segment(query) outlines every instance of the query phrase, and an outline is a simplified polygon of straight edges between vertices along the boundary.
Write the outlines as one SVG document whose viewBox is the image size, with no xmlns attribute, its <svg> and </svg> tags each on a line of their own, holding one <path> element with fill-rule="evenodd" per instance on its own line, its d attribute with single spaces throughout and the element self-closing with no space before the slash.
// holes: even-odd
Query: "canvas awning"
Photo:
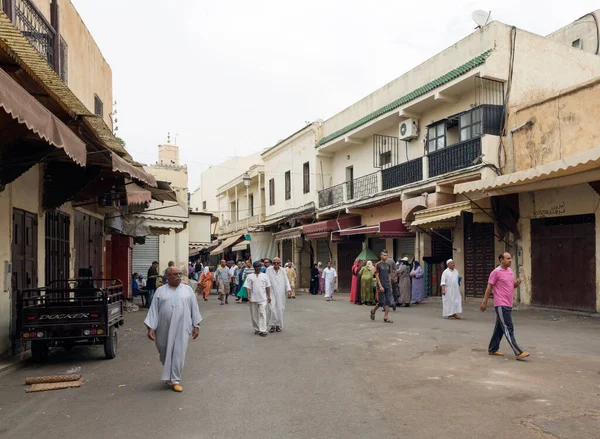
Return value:
<svg viewBox="0 0 600 439">
<path fill-rule="evenodd" d="M 138 204 L 142 205 L 148 203 L 152 200 L 152 195 L 150 191 L 143 188 L 136 184 L 137 183 L 129 182 L 125 185 L 126 199 L 127 205 Z"/>
<path fill-rule="evenodd" d="M 157 182 L 155 177 L 146 172 L 142 169 L 128 162 L 114 153 L 111 153 L 112 163 L 112 170 L 126 175 L 131 178 L 145 183 L 152 187 L 157 187 Z"/>
<path fill-rule="evenodd" d="M 19 123 L 24 125 L 31 131 L 55 147 L 64 150 L 65 154 L 80 166 L 86 166 L 87 152 L 85 143 L 68 127 L 7 74 L 4 70 L 0 69 L 0 106 Z"/>
<path fill-rule="evenodd" d="M 342 236 L 349 236 L 363 234 L 375 233 L 379 233 L 379 227 L 378 225 L 376 226 L 363 226 L 355 228 L 351 228 L 340 230 L 339 233 Z"/>
<path fill-rule="evenodd" d="M 360 226 L 361 222 L 361 216 L 352 216 L 338 219 L 328 220 L 306 225 L 303 226 L 303 232 L 308 239 L 317 239 L 323 237 L 327 237 L 331 231 L 339 230 L 349 228 Z"/>
<path fill-rule="evenodd" d="M 302 237 L 303 225 L 298 227 L 290 228 L 274 234 L 273 235 L 274 240 L 277 241 L 291 240 Z"/>
<path fill-rule="evenodd" d="M 462 194 L 482 191 L 494 195 L 501 195 L 522 192 L 516 188 L 527 184 L 569 176 L 574 174 L 578 174 L 596 169 L 600 166 L 600 148 L 596 148 L 591 150 L 556 161 L 525 170 L 499 176 L 493 178 L 455 185 L 454 192 L 457 194 Z"/>
<path fill-rule="evenodd" d="M 393 238 L 410 237 L 415 236 L 415 233 L 410 231 L 406 227 L 403 223 L 401 219 L 392 220 L 380 222 L 379 227 L 380 238 L 384 239 Z"/>
<path fill-rule="evenodd" d="M 250 243 L 249 241 L 244 241 L 232 247 L 231 251 L 246 251 Z"/>
<path fill-rule="evenodd" d="M 157 188 L 150 187 L 149 189 L 152 194 L 152 198 L 156 200 L 161 202 L 168 201 L 178 202 L 177 197 L 174 191 L 168 183 L 164 181 L 157 181 Z"/>
<path fill-rule="evenodd" d="M 235 236 L 225 239 L 220 245 L 210 252 L 211 255 L 218 255 L 224 252 L 225 249 L 235 244 L 240 240 L 244 238 L 244 235 L 235 235 Z"/>
<path fill-rule="evenodd" d="M 461 202 L 453 203 L 438 207 L 422 210 L 415 213 L 415 220 L 411 223 L 411 227 L 418 226 L 428 225 L 432 226 L 436 223 L 444 223 L 459 217 L 463 211 L 470 211 L 472 207 L 470 201 L 465 201 Z"/>
</svg>

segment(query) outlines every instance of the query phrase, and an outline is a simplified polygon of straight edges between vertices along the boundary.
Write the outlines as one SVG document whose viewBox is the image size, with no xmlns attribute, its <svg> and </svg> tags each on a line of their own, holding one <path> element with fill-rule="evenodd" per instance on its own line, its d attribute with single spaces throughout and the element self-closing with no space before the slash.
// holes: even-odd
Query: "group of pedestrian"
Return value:
<svg viewBox="0 0 600 439">
<path fill-rule="evenodd" d="M 411 303 L 421 304 L 424 300 L 424 273 L 418 261 L 414 260 L 411 265 L 407 256 L 396 263 L 388 256 L 387 250 L 383 250 L 380 256 L 380 260 L 374 265 L 372 261 L 355 260 L 352 270 L 352 281 L 350 295 L 350 302 L 360 305 L 375 305 L 379 300 L 379 294 L 383 289 L 377 279 L 378 265 L 385 264 L 389 266 L 389 281 L 393 302 L 390 306 L 395 310 L 397 306 L 409 307 Z"/>
<path fill-rule="evenodd" d="M 333 266 L 331 261 L 327 261 L 327 267 L 323 269 L 321 262 L 314 264 L 310 274 L 311 275 L 309 291 L 312 295 L 325 294 L 326 301 L 330 301 L 334 300 L 335 287 L 337 280 L 337 271 Z"/>
</svg>

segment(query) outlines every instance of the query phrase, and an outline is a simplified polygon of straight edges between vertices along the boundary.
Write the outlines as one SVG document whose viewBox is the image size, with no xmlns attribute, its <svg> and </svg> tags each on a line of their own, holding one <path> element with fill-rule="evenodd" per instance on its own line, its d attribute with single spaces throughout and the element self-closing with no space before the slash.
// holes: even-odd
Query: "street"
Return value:
<svg viewBox="0 0 600 439">
<path fill-rule="evenodd" d="M 383 324 L 380 311 L 375 322 L 370 320 L 367 307 L 349 304 L 346 295 L 331 303 L 305 293 L 287 303 L 285 332 L 262 338 L 253 334 L 247 305 L 219 306 L 214 295 L 200 305 L 203 320 L 198 341 L 190 341 L 183 380 L 184 392 L 178 395 L 159 381 L 161 368 L 154 345 L 147 339 L 143 321 L 147 310 L 126 315 L 126 325 L 119 330 L 119 350 L 116 360 L 104 360 L 102 348 L 79 347 L 68 353 L 57 349 L 47 364 L 26 366 L 0 378 L 0 438 L 164 438 L 498 438 L 519 437 L 597 438 L 600 430 L 600 319 L 549 310 L 514 311 L 516 337 L 522 348 L 532 353 L 528 362 L 516 362 L 504 339 L 501 348 L 507 355 L 503 358 L 487 356 L 487 346 L 494 324 L 493 310 L 482 314 L 474 303 L 466 304 L 462 321 L 441 319 L 441 302 L 431 299 L 427 304 L 390 312 L 395 324 Z M 25 394 L 24 379 L 29 376 L 60 374 L 79 367 L 85 384 L 80 388 Z"/>
</svg>

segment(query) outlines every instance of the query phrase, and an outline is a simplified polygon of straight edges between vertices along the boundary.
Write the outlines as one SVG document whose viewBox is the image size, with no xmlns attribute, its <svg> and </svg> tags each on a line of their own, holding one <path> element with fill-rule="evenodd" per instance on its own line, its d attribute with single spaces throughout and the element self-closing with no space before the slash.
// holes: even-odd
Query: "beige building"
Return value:
<svg viewBox="0 0 600 439">
<path fill-rule="evenodd" d="M 156 179 L 141 168 L 115 139 L 111 131 L 112 77 L 110 68 L 75 10 L 69 1 L 36 2 L 31 0 L 12 1 L 0 1 L 0 124 L 3 128 L 0 137 L 1 160 L 0 165 L 0 228 L 7 232 L 0 237 L 0 257 L 3 268 L 0 273 L 0 355 L 27 349 L 16 332 L 18 291 L 45 286 L 55 280 L 74 278 L 81 268 L 90 269 L 95 277 L 115 277 L 124 280 L 124 295 L 129 294 L 129 244 L 133 237 L 123 232 L 123 221 L 114 221 L 127 217 L 130 210 L 142 210 L 153 197 L 149 189 L 157 186 Z"/>
<path fill-rule="evenodd" d="M 174 145 L 167 144 L 158 146 L 159 153 L 156 165 L 146 167 L 145 170 L 159 181 L 167 184 L 169 189 L 173 191 L 175 198 L 164 201 L 152 200 L 147 209 L 137 215 L 150 229 L 151 235 L 146 236 L 143 243 L 135 244 L 133 250 L 133 270 L 145 275 L 152 262 L 158 261 L 160 270 L 166 269 L 170 260 L 186 274 L 189 257 L 190 231 L 188 226 L 189 218 L 188 189 L 188 175 L 187 166 L 179 164 L 179 148 Z"/>
<path fill-rule="evenodd" d="M 439 295 L 439 277 L 447 259 L 453 257 L 464 280 L 461 287 L 467 296 L 481 296 L 485 289 L 488 273 L 495 267 L 497 253 L 514 246 L 508 236 L 501 237 L 495 230 L 494 206 L 488 197 L 469 197 L 454 191 L 455 185 L 471 181 L 488 180 L 506 171 L 509 139 L 502 136 L 505 119 L 521 106 L 550 97 L 569 87 L 596 77 L 600 68 L 600 58 L 594 54 L 567 45 L 557 37 L 547 38 L 497 22 L 492 22 L 390 83 L 324 122 L 316 151 L 326 188 L 318 192 L 317 222 L 303 227 L 303 236 L 312 242 L 318 260 L 331 258 L 338 269 L 339 289 L 348 291 L 351 280 L 350 269 L 354 259 L 365 246 L 378 255 L 385 247 L 395 260 L 405 256 L 424 262 L 428 295 Z"/>
</svg>

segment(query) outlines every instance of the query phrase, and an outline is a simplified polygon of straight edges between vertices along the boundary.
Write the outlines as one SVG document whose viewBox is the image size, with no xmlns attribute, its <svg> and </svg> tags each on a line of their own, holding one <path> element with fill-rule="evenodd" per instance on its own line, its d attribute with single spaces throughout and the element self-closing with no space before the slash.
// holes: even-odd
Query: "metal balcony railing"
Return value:
<svg viewBox="0 0 600 439">
<path fill-rule="evenodd" d="M 379 172 L 375 172 L 352 180 L 353 181 L 346 182 L 346 194 L 347 200 L 359 199 L 363 197 L 373 195 L 379 191 Z"/>
<path fill-rule="evenodd" d="M 260 213 L 262 214 L 252 216 L 248 218 L 242 219 L 238 221 L 235 221 L 229 224 L 220 226 L 219 229 L 220 234 L 227 234 L 246 229 L 248 227 L 257 225 L 264 221 L 265 213 Z"/>
<path fill-rule="evenodd" d="M 382 190 L 386 190 L 419 181 L 423 179 L 423 161 L 422 157 L 417 159 L 414 159 L 389 168 L 382 170 Z"/>
<path fill-rule="evenodd" d="M 474 160 L 481 155 L 481 137 L 464 141 L 434 152 L 428 154 L 429 162 L 429 177 L 433 177 L 466 168 L 473 165 Z"/>
<path fill-rule="evenodd" d="M 347 183 L 342 183 L 320 191 L 318 194 L 319 208 L 321 208 L 337 204 L 344 202 L 344 188 Z"/>
</svg>

